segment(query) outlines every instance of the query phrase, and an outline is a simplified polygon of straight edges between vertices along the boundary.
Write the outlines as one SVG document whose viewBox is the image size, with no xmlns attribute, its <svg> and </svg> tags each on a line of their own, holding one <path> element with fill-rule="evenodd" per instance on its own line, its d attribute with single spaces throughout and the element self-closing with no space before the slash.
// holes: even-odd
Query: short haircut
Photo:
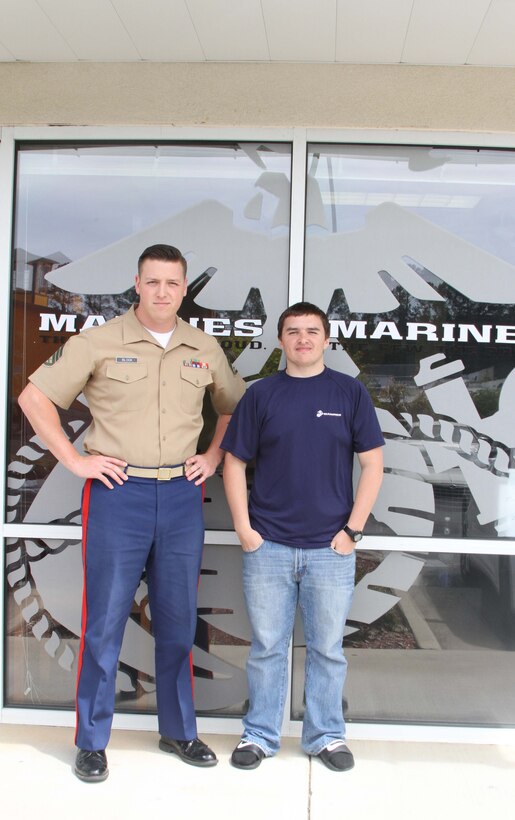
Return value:
<svg viewBox="0 0 515 820">
<path fill-rule="evenodd" d="M 299 316 L 314 315 L 320 317 L 324 330 L 325 338 L 328 339 L 330 335 L 330 324 L 325 312 L 315 305 L 308 302 L 298 302 L 284 310 L 278 321 L 278 338 L 280 339 L 282 335 L 283 326 L 286 319 L 292 316 Z"/>
<path fill-rule="evenodd" d="M 156 244 L 146 248 L 139 257 L 138 262 L 138 275 L 140 274 L 142 265 L 146 259 L 151 259 L 169 262 L 179 262 L 183 269 L 184 277 L 186 277 L 187 269 L 187 264 L 186 260 L 180 251 L 176 247 L 165 244 Z"/>
</svg>

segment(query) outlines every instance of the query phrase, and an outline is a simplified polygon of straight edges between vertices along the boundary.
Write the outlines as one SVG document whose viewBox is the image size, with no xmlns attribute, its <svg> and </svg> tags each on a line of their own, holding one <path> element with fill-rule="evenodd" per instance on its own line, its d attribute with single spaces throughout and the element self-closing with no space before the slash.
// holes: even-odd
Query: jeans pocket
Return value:
<svg viewBox="0 0 515 820">
<path fill-rule="evenodd" d="M 251 550 L 243 550 L 244 555 L 252 555 L 256 553 L 261 550 L 265 542 L 265 540 L 263 540 L 255 549 Z"/>
<path fill-rule="evenodd" d="M 330 552 L 334 553 L 338 558 L 343 559 L 349 558 L 351 557 L 355 557 L 356 551 L 357 550 L 353 549 L 348 553 L 341 553 L 337 551 L 331 547 L 329 547 Z"/>
</svg>

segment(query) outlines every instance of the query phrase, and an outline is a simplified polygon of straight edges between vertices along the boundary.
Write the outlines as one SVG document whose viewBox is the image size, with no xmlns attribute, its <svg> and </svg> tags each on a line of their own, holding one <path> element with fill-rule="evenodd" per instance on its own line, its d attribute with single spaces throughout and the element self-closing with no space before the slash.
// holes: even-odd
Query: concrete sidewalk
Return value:
<svg viewBox="0 0 515 820">
<path fill-rule="evenodd" d="M 238 738 L 224 735 L 203 735 L 221 760 L 216 768 L 200 770 L 158 750 L 156 733 L 114 730 L 108 752 L 110 775 L 105 783 L 84 785 L 72 773 L 74 753 L 72 729 L 0 725 L 1 809 L 3 816 L 19 820 L 72 820 L 118 818 L 122 820 L 141 820 L 146 817 L 186 818 L 193 820 L 236 818 L 243 820 L 321 820 L 341 818 L 365 818 L 369 820 L 427 820 L 465 817 L 469 820 L 513 817 L 515 802 L 515 747 L 399 742 L 352 741 L 351 745 L 356 761 L 355 769 L 345 773 L 330 772 L 316 759 L 310 760 L 300 751 L 298 739 L 286 738 L 278 757 L 264 761 L 256 771 L 243 772 L 230 766 L 229 756 Z"/>
</svg>

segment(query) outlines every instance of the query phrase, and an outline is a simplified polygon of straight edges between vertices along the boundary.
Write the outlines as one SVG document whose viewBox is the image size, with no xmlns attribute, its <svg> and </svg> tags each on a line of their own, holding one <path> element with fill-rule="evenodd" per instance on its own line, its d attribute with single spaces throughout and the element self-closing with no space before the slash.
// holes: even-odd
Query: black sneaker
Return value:
<svg viewBox="0 0 515 820">
<path fill-rule="evenodd" d="M 242 769 L 254 769 L 258 767 L 265 756 L 265 752 L 257 745 L 249 741 L 241 740 L 237 747 L 233 751 L 230 761 L 234 767 Z"/>
<path fill-rule="evenodd" d="M 354 759 L 352 754 L 345 744 L 343 740 L 334 740 L 317 755 L 326 767 L 334 771 L 345 771 L 354 767 Z"/>
</svg>

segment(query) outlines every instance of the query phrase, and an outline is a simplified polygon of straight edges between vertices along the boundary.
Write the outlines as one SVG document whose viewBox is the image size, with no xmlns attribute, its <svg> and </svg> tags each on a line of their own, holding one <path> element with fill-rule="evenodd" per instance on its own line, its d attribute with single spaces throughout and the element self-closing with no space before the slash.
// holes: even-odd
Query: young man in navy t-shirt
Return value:
<svg viewBox="0 0 515 820">
<path fill-rule="evenodd" d="M 384 442 L 372 402 L 364 386 L 355 379 L 324 367 L 323 354 L 329 343 L 330 324 L 324 312 L 310 303 L 300 302 L 284 311 L 279 320 L 278 337 L 286 359 L 286 370 L 252 384 L 236 409 L 221 446 L 225 451 L 224 484 L 235 527 L 244 552 L 243 585 L 253 638 L 247 665 L 250 707 L 244 719 L 244 735 L 230 758 L 233 765 L 244 770 L 258 767 L 264 757 L 277 754 L 287 686 L 288 652 L 297 604 L 301 610 L 306 641 L 305 698 L 302 743 L 305 753 L 318 756 L 328 768 L 341 772 L 354 766 L 353 756 L 345 744 L 342 694 L 347 664 L 342 649 L 344 627 L 354 588 L 355 548 L 379 491 L 383 467 L 381 448 Z M 255 458 L 255 475 L 249 501 L 247 499 L 246 464 Z M 353 498 L 352 469 L 355 452 L 361 467 L 360 478 Z"/>
</svg>

